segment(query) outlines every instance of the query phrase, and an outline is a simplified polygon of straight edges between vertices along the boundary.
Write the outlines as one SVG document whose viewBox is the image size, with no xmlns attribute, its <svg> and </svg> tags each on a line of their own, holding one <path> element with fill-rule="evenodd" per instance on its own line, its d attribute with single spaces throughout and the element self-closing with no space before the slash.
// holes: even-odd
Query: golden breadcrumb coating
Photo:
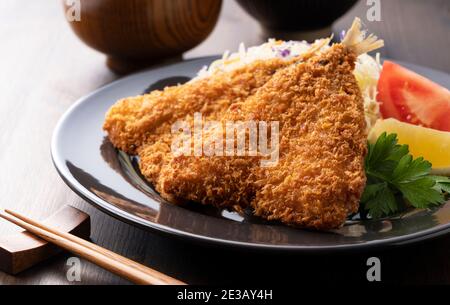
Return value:
<svg viewBox="0 0 450 305">
<path fill-rule="evenodd" d="M 260 60 L 230 72 L 217 73 L 210 77 L 194 81 L 183 85 L 167 87 L 162 91 L 157 90 L 145 95 L 122 99 L 112 106 L 107 113 L 103 128 L 108 134 L 110 140 L 114 146 L 128 153 L 134 154 L 143 143 L 154 143 L 171 132 L 171 125 L 176 121 L 196 112 L 201 112 L 204 117 L 215 119 L 233 103 L 244 100 L 269 80 L 274 73 L 280 68 L 289 65 L 292 61 L 276 59 Z"/>
<path fill-rule="evenodd" d="M 265 168 L 257 167 L 255 171 L 257 190 L 256 195 L 251 204 L 256 214 L 269 219 L 276 219 L 288 224 L 292 224 L 319 229 L 329 229 L 341 226 L 345 221 L 349 213 L 356 212 L 359 206 L 359 201 L 365 186 L 364 158 L 367 150 L 363 101 L 359 88 L 352 72 L 356 58 L 354 53 L 350 53 L 341 45 L 334 45 L 330 51 L 303 64 L 284 70 L 278 74 L 263 88 L 258 92 L 257 97 L 245 110 L 271 114 L 264 119 L 280 119 L 282 123 L 280 147 L 280 161 L 275 167 Z M 274 99 L 272 92 L 278 92 L 278 96 L 287 96 L 286 100 L 282 98 Z M 287 109 L 279 113 L 281 104 Z"/>
<path fill-rule="evenodd" d="M 359 200 L 365 185 L 363 162 L 366 151 L 365 123 L 362 97 L 353 74 L 355 55 L 340 45 L 334 45 L 331 49 L 303 63 L 294 64 L 277 71 L 269 81 L 243 102 L 234 104 L 224 114 L 221 120 L 244 121 L 280 121 L 280 160 L 274 167 L 260 167 L 260 158 L 250 157 L 203 157 L 183 156 L 172 158 L 169 164 L 163 166 L 157 184 L 159 191 L 168 199 L 182 198 L 223 207 L 252 207 L 257 215 L 270 219 L 279 220 L 287 224 L 319 229 L 329 229 L 341 226 L 349 213 L 357 211 Z M 157 150 L 153 147 L 141 156 L 143 174 L 147 175 L 147 163 L 152 162 Z"/>
<path fill-rule="evenodd" d="M 319 50 L 330 40 L 324 40 L 312 46 L 307 55 L 287 61 L 281 59 L 259 60 L 232 71 L 215 73 L 211 76 L 181 85 L 158 90 L 146 95 L 123 99 L 115 104 L 107 113 L 104 128 L 114 146 L 130 154 L 138 154 L 140 158 L 140 170 L 162 196 L 172 202 L 190 200 L 236 210 L 251 209 L 256 215 L 271 220 L 277 220 L 289 225 L 325 230 L 339 227 L 344 223 L 348 214 L 357 211 L 366 180 L 363 163 L 366 152 L 366 131 L 362 96 L 353 73 L 357 55 L 381 47 L 384 43 L 372 35 L 364 38 L 360 20 L 356 18 L 341 44 L 336 44 L 320 54 Z M 266 156 L 174 156 L 170 147 L 175 136 L 171 132 L 172 125 L 178 120 L 184 120 L 192 124 L 194 112 L 200 112 L 205 120 L 216 120 L 224 123 L 230 121 L 250 121 L 279 122 L 279 160 L 273 167 L 261 167 L 261 161 Z M 204 132 L 203 141 L 219 137 L 225 138 L 224 130 Z"/>
</svg>

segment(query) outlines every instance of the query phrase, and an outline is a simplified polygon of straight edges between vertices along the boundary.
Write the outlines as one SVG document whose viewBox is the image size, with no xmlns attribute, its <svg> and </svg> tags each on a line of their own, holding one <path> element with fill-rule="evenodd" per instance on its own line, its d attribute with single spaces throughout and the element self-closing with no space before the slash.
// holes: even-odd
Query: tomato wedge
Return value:
<svg viewBox="0 0 450 305">
<path fill-rule="evenodd" d="M 450 91 L 426 78 L 399 65 L 390 61 L 385 61 L 383 67 L 378 84 L 378 92 L 377 99 L 380 104 L 380 111 L 383 118 L 394 118 L 404 122 L 444 131 L 450 131 Z"/>
</svg>

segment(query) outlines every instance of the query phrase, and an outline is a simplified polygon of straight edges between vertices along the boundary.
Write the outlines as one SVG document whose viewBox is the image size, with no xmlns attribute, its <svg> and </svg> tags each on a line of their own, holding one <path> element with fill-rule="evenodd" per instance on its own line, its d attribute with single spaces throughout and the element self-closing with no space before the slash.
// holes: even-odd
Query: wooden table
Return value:
<svg viewBox="0 0 450 305">
<path fill-rule="evenodd" d="M 97 244 L 191 283 L 265 283 L 289 273 L 296 274 L 298 281 L 341 282 L 366 281 L 366 259 L 371 256 L 378 256 L 382 262 L 382 281 L 397 283 L 450 283 L 450 235 L 420 244 L 384 251 L 311 256 L 294 254 L 254 253 L 195 245 L 149 233 L 120 222 L 96 210 L 77 196 L 62 182 L 52 165 L 49 148 L 52 131 L 58 119 L 76 99 L 117 78 L 104 66 L 104 56 L 86 47 L 73 35 L 65 22 L 59 1 L 1 0 L 0 5 L 0 127 L 0 170 L 1 206 L 18 210 L 38 219 L 45 218 L 63 205 L 70 204 L 89 213 L 93 219 L 92 238 Z M 382 2 L 382 22 L 365 24 L 387 40 L 385 55 L 450 72 L 448 50 L 450 46 L 450 5 L 448 1 L 397 0 Z M 184 56 L 189 57 L 220 53 L 225 49 L 236 49 L 240 40 L 250 45 L 262 42 L 258 23 L 240 9 L 234 1 L 226 0 L 217 28 L 205 42 Z M 0 273 L 0 284 L 68 284 L 66 277 L 68 255 L 62 255 L 14 277 Z M 82 284 L 120 284 L 128 282 L 82 260 Z M 355 14 L 365 19 L 365 0 L 334 26 L 336 32 L 347 26 Z M 0 221 L 0 235 L 19 229 Z"/>
</svg>

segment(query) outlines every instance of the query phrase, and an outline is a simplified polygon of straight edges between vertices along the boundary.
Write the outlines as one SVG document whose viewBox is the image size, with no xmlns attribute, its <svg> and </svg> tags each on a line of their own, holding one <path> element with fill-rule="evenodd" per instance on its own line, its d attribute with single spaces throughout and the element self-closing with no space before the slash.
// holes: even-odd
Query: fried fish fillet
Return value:
<svg viewBox="0 0 450 305">
<path fill-rule="evenodd" d="M 356 58 L 359 53 L 379 46 L 380 42 L 370 36 L 365 42 L 354 31 L 360 28 L 357 23 L 342 44 L 335 44 L 330 49 L 307 60 L 278 70 L 267 83 L 241 103 L 235 104 L 224 113 L 221 121 L 280 121 L 279 163 L 272 167 L 260 167 L 260 158 L 251 157 L 194 156 L 180 156 L 172 159 L 168 165 L 162 167 L 160 189 L 167 197 L 182 198 L 222 207 L 246 208 L 250 206 L 258 216 L 292 225 L 323 230 L 336 228 L 342 225 L 349 213 L 356 212 L 365 184 L 365 176 L 363 163 L 366 152 L 366 128 L 362 96 L 353 73 Z M 142 170 L 145 175 L 150 154 L 144 154 Z"/>
<path fill-rule="evenodd" d="M 248 97 L 252 95 L 270 79 L 276 71 L 283 68 L 304 57 L 309 56 L 328 43 L 327 40 L 319 40 L 316 44 L 312 45 L 309 51 L 297 57 L 287 60 L 277 58 L 265 60 L 257 60 L 240 68 L 227 72 L 218 72 L 207 78 L 196 80 L 183 85 L 168 87 L 161 91 L 157 90 L 145 95 L 122 99 L 112 106 L 107 113 L 103 127 L 114 146 L 130 154 L 138 154 L 141 158 L 140 166 L 145 176 L 166 199 L 174 200 L 171 195 L 165 194 L 160 186 L 161 169 L 172 160 L 171 145 L 173 137 L 171 131 L 172 124 L 178 120 L 192 121 L 193 112 L 200 112 L 206 120 L 216 120 L 222 117 L 223 113 L 232 105 L 243 101 Z"/>
<path fill-rule="evenodd" d="M 242 73 L 236 71 L 190 84 L 165 89 L 140 98 L 121 101 L 109 111 L 104 127 L 115 146 L 131 153 L 138 152 L 141 159 L 140 168 L 145 177 L 150 180 L 164 197 L 172 201 L 186 199 L 239 210 L 250 207 L 256 215 L 272 220 L 279 220 L 286 224 L 317 229 L 329 229 L 341 226 L 349 213 L 356 211 L 365 183 L 363 160 L 366 153 L 365 123 L 362 96 L 352 72 L 357 55 L 380 47 L 383 43 L 373 36 L 363 39 L 357 19 L 341 44 L 336 44 L 326 51 L 306 59 L 286 64 L 275 61 L 272 67 L 270 61 L 251 64 L 243 69 L 255 69 L 254 65 L 271 65 L 269 69 L 263 68 L 258 75 L 241 78 Z M 279 162 L 271 167 L 260 167 L 261 156 L 226 157 L 222 156 L 173 156 L 170 150 L 171 135 L 170 126 L 179 118 L 188 118 L 196 111 L 200 111 L 208 119 L 214 118 L 223 121 L 276 121 L 280 124 L 279 147 Z M 251 81 L 250 85 L 241 82 Z"/>
<path fill-rule="evenodd" d="M 362 97 L 353 74 L 355 55 L 341 45 L 335 45 L 329 50 L 303 63 L 292 65 L 275 73 L 271 80 L 245 101 L 230 108 L 223 116 L 222 121 L 278 121 L 280 125 L 279 162 L 273 167 L 260 167 L 260 158 L 251 157 L 193 156 L 180 156 L 172 159 L 170 163 L 162 169 L 162 191 L 177 198 L 182 198 L 223 207 L 239 206 L 245 208 L 250 205 L 259 216 L 305 227 L 324 229 L 336 228 L 344 222 L 348 214 L 357 210 L 359 200 L 365 185 L 363 162 L 366 151 L 365 122 Z M 144 164 L 143 169 L 144 176 L 147 170 Z M 145 156 L 142 163 L 147 163 Z"/>
<path fill-rule="evenodd" d="M 103 127 L 114 146 L 128 153 L 135 154 L 144 143 L 154 143 L 165 136 L 171 134 L 171 125 L 176 121 L 190 116 L 195 112 L 200 112 L 210 119 L 217 119 L 232 104 L 244 100 L 255 93 L 257 89 L 266 83 L 277 70 L 288 65 L 292 62 L 276 58 L 268 60 L 260 60 L 230 72 L 217 73 L 210 77 L 198 80 L 182 85 L 167 87 L 163 90 L 157 90 L 145 95 L 122 99 L 112 106 L 107 113 Z"/>
</svg>

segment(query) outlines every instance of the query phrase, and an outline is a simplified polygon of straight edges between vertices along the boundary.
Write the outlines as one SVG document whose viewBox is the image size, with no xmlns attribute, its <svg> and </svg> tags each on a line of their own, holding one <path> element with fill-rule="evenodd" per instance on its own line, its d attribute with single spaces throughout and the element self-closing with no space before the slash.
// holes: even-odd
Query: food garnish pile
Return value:
<svg viewBox="0 0 450 305">
<path fill-rule="evenodd" d="M 380 106 L 381 117 L 370 130 L 369 137 L 369 151 L 365 161 L 365 168 L 367 180 L 365 190 L 361 199 L 360 213 L 363 217 L 369 214 L 373 219 L 391 215 L 405 210 L 410 206 L 418 208 L 428 208 L 442 204 L 449 198 L 450 188 L 450 179 L 444 175 L 450 175 L 450 92 L 445 88 L 401 66 L 390 61 L 384 61 L 377 87 L 378 91 L 377 100 Z"/>
</svg>

